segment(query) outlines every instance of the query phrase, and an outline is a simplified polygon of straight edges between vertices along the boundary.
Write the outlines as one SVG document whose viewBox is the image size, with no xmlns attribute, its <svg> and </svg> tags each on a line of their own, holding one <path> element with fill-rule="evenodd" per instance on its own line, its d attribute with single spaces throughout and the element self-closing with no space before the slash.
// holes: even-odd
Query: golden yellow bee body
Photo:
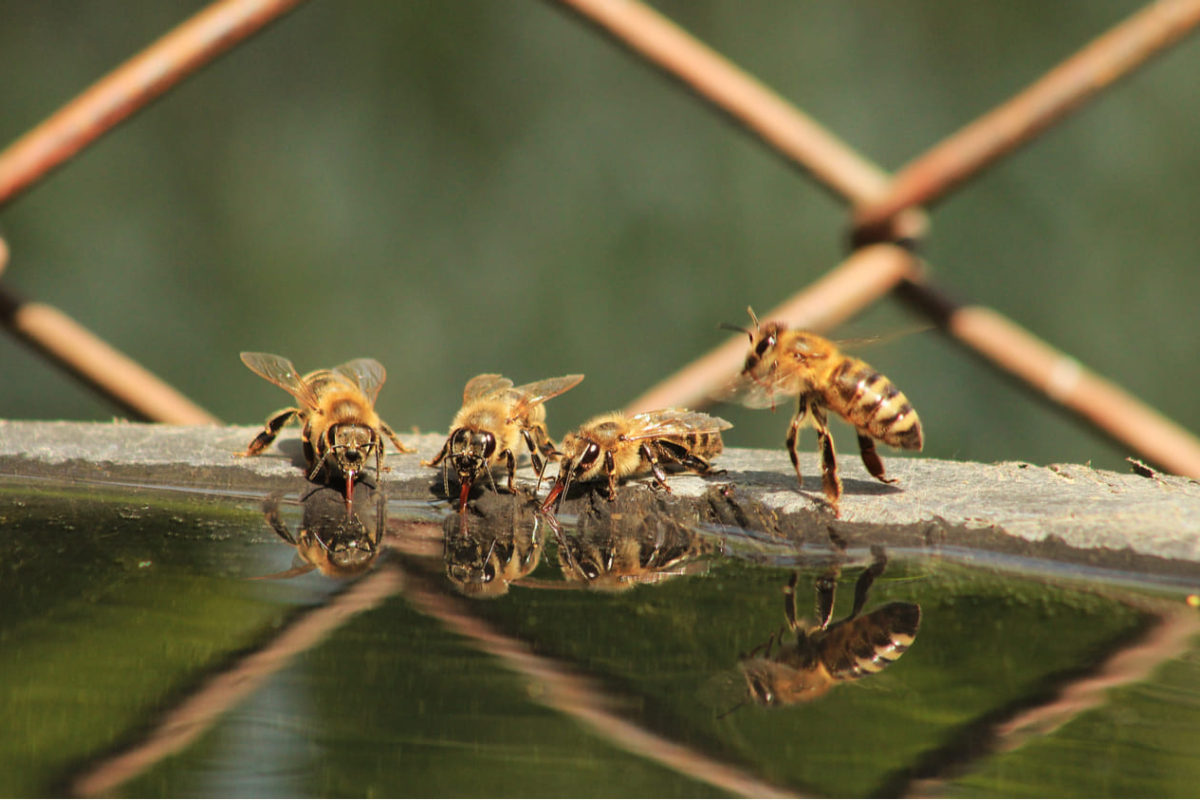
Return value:
<svg viewBox="0 0 1200 800">
<path fill-rule="evenodd" d="M 354 483 L 373 453 L 377 474 L 381 471 L 384 452 L 383 435 L 387 436 L 400 453 L 413 451 L 401 443 L 392 429 L 377 414 L 373 406 L 387 375 L 383 366 L 373 359 L 356 359 L 334 368 L 317 370 L 301 376 L 288 359 L 268 353 L 244 352 L 240 358 L 252 371 L 291 394 L 299 403 L 298 407 L 284 409 L 270 416 L 264 427 L 241 455 L 256 456 L 272 443 L 282 428 L 294 418 L 302 423 L 302 444 L 309 469 L 308 478 L 315 481 L 323 475 L 339 478 L 345 482 L 347 503 L 352 501 Z"/>
<path fill-rule="evenodd" d="M 424 465 L 433 467 L 442 466 L 444 490 L 449 497 L 449 473 L 452 468 L 460 485 L 460 509 L 465 508 L 473 484 L 484 473 L 491 479 L 491 468 L 501 464 L 507 467 L 509 492 L 515 491 L 516 454 L 523 442 L 528 450 L 535 471 L 541 475 L 545 461 L 556 450 L 547 433 L 544 402 L 565 392 L 583 380 L 584 375 L 568 375 L 514 387 L 512 381 L 497 374 L 481 374 L 470 380 L 464 389 L 463 404 L 452 421 L 449 435 L 440 452 Z"/>
<path fill-rule="evenodd" d="M 543 506 L 547 510 L 573 483 L 606 478 L 609 499 L 615 497 L 616 483 L 623 478 L 650 473 L 659 487 L 670 492 L 662 464 L 675 464 L 701 474 L 707 474 L 711 469 L 709 460 L 724 450 L 720 432 L 733 426 L 721 418 L 682 408 L 667 408 L 629 416 L 616 412 L 600 415 L 563 437 L 559 448 L 562 454 L 557 479 Z"/>
<path fill-rule="evenodd" d="M 923 434 L 917 411 L 893 382 L 860 359 L 843 354 L 833 342 L 812 332 L 788 329 L 784 323 L 771 321 L 760 324 L 750 311 L 755 329 L 747 330 L 752 348 L 746 359 L 737 391 L 745 405 L 774 408 L 781 397 L 797 397 L 797 410 L 788 429 L 787 447 L 798 478 L 802 482 L 796 448 L 799 427 L 808 418 L 817 430 L 824 492 L 836 514 L 843 487 L 838 474 L 832 436 L 828 429 L 825 409 L 830 409 L 855 427 L 862 459 L 870 475 L 883 482 L 892 483 L 875 448 L 874 439 L 902 449 L 922 450 Z"/>
</svg>

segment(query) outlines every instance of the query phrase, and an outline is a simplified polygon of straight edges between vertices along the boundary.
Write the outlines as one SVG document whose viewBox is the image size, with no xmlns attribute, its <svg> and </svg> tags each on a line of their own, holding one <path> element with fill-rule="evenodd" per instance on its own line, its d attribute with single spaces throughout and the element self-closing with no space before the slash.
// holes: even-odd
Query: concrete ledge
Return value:
<svg viewBox="0 0 1200 800">
<path fill-rule="evenodd" d="M 804 491 L 799 490 L 789 460 L 780 450 L 731 449 L 715 461 L 726 473 L 707 478 L 681 473 L 669 478 L 674 492 L 668 497 L 641 486 L 620 494 L 627 511 L 669 509 L 681 503 L 704 521 L 741 526 L 799 541 L 827 541 L 831 531 L 845 538 L 870 535 L 872 541 L 928 545 L 994 546 L 1006 539 L 1044 545 L 1062 546 L 1078 552 L 1070 559 L 1119 568 L 1130 567 L 1129 554 L 1182 562 L 1169 572 L 1200 576 L 1200 482 L 1169 475 L 1122 474 L 1078 465 L 983 464 L 883 455 L 889 474 L 900 481 L 895 485 L 882 485 L 867 474 L 854 453 L 844 453 L 839 461 L 845 486 L 840 519 L 833 518 L 820 500 L 819 468 L 814 454 L 803 458 Z M 253 459 L 236 456 L 258 432 L 258 426 L 220 427 L 146 424 L 0 421 L 0 476 L 43 477 L 61 480 L 107 480 L 151 485 L 202 487 L 215 491 L 260 492 L 303 485 L 304 464 L 297 428 L 288 428 L 269 451 Z M 383 483 L 392 498 L 428 500 L 441 496 L 441 473 L 419 464 L 441 448 L 445 433 L 400 436 L 417 454 L 389 454 Z M 576 496 L 562 507 L 565 514 L 579 513 L 593 501 Z M 526 465 L 518 474 L 531 489 L 534 475 Z M 1102 551 L 1112 556 L 1101 560 L 1092 556 Z M 1010 552 L 1030 552 L 1014 546 Z"/>
</svg>

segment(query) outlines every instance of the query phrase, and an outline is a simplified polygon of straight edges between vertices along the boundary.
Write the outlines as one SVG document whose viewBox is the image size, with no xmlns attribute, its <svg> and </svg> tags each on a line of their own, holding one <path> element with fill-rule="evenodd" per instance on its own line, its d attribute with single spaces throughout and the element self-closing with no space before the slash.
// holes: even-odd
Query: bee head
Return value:
<svg viewBox="0 0 1200 800">
<path fill-rule="evenodd" d="M 378 436 L 371 427 L 358 423 L 349 422 L 332 425 L 327 431 L 325 437 L 326 448 L 332 454 L 343 474 L 348 475 L 352 472 L 356 474 L 365 466 L 367 459 L 377 444 Z"/>
</svg>

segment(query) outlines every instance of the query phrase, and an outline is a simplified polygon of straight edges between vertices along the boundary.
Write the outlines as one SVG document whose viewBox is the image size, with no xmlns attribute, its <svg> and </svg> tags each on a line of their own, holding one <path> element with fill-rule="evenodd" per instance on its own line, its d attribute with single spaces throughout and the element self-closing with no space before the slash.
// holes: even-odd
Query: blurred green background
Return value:
<svg viewBox="0 0 1200 800">
<path fill-rule="evenodd" d="M 278 351 L 306 370 L 372 355 L 390 370 L 378 409 L 396 429 L 444 430 L 456 408 L 466 379 L 496 370 L 522 382 L 578 371 L 588 380 L 549 406 L 552 434 L 621 404 L 725 339 L 718 322 L 744 323 L 747 304 L 764 311 L 820 276 L 844 257 L 845 207 L 681 88 L 549 1 L 311 2 L 190 79 L 0 213 L 12 256 L 4 281 L 22 295 L 57 305 L 227 422 L 257 424 L 287 398 L 238 362 L 239 350 Z M 1193 429 L 1200 387 L 1196 317 L 1200 102 L 1195 94 L 1200 41 L 1184 42 L 936 207 L 926 252 L 940 282 L 961 296 L 993 306 Z M 857 3 L 675 0 L 654 5 L 887 169 L 895 168 L 1012 94 L 1141 6 L 1141 2 Z M 927 331 L 859 352 L 903 389 L 923 417 L 929 456 L 979 460 L 1076 461 L 1123 470 L 1127 453 Z M 205 4 L 164 0 L 0 2 L 0 143 L 12 141 L 115 66 Z M 0 339 L 0 418 L 108 419 L 115 411 L 6 336 Z M 726 438 L 731 445 L 782 447 L 787 414 L 718 407 L 737 426 Z M 887 299 L 834 336 L 861 336 L 909 329 L 917 318 Z M 854 449 L 845 427 L 834 430 L 844 452 Z"/>
</svg>

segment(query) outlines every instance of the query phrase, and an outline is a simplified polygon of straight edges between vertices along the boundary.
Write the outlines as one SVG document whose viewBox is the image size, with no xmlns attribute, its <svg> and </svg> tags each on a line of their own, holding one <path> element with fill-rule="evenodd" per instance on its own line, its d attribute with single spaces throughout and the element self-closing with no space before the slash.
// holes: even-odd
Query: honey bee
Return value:
<svg viewBox="0 0 1200 800">
<path fill-rule="evenodd" d="M 518 582 L 534 571 L 540 563 L 544 542 L 541 527 L 542 519 L 534 513 L 537 506 L 513 496 L 504 496 L 512 504 L 482 504 L 472 507 L 473 514 L 450 515 L 443 521 L 444 559 L 447 577 L 456 590 L 467 597 L 492 598 L 507 594 L 511 584 Z"/>
<path fill-rule="evenodd" d="M 302 422 L 303 451 L 309 467 L 308 480 L 314 481 L 323 474 L 344 480 L 347 507 L 353 502 L 354 482 L 365 467 L 369 456 L 374 453 L 377 476 L 382 469 L 384 447 L 381 432 L 386 435 L 401 453 L 414 452 L 402 444 L 394 432 L 374 411 L 374 402 L 387 377 L 384 367 L 374 359 L 357 359 L 328 370 L 317 370 L 301 377 L 289 359 L 266 353 L 242 352 L 241 359 L 252 371 L 291 394 L 300 403 L 299 407 L 286 408 L 269 416 L 264 428 L 240 456 L 255 456 L 270 445 L 284 425 L 295 418 Z"/>
<path fill-rule="evenodd" d="M 342 495 L 332 489 L 322 487 L 310 493 L 302 500 L 303 518 L 298 531 L 294 536 L 280 515 L 281 493 L 272 494 L 262 503 L 266 522 L 278 536 L 296 549 L 296 567 L 266 578 L 293 577 L 316 569 L 328 577 L 342 579 L 354 577 L 366 571 L 379 555 L 382 536 L 386 526 L 386 508 L 383 494 L 378 491 L 363 509 L 374 503 L 374 516 L 353 510 L 347 515 Z"/>
<path fill-rule="evenodd" d="M 449 472 L 452 466 L 460 485 L 460 510 L 465 509 L 472 485 L 485 472 L 496 488 L 490 468 L 503 462 L 508 471 L 508 491 L 514 492 L 515 454 L 522 440 L 529 451 L 532 464 L 540 479 L 547 458 L 556 451 L 546 429 L 544 403 L 576 386 L 584 375 L 569 375 L 514 387 L 512 381 L 497 374 L 482 374 L 471 379 L 464 388 L 463 405 L 452 421 L 449 435 L 439 454 L 423 465 L 434 467 L 442 464 L 444 491 L 449 496 Z"/>
<path fill-rule="evenodd" d="M 836 515 L 843 488 L 838 472 L 832 436 L 828 428 L 825 409 L 831 409 L 855 427 L 862 459 L 867 471 L 882 483 L 896 482 L 887 476 L 873 440 L 877 439 L 890 446 L 920 451 L 924 443 L 919 417 L 903 393 L 890 380 L 859 359 L 842 354 L 833 342 L 808 331 L 789 330 L 783 322 L 770 321 L 761 324 L 749 308 L 754 330 L 725 326 L 747 333 L 752 344 L 739 380 L 738 392 L 742 402 L 752 408 L 775 407 L 777 396 L 797 396 L 797 410 L 789 426 L 786 443 L 798 480 L 802 483 L 796 446 L 799 427 L 808 416 L 817 430 L 822 469 L 823 490 Z"/>
<path fill-rule="evenodd" d="M 731 428 L 732 424 L 723 419 L 682 408 L 669 408 L 627 416 L 616 412 L 597 416 L 564 437 L 560 445 L 561 459 L 557 479 L 542 507 L 546 511 L 566 492 L 573 481 L 587 481 L 606 476 L 608 499 L 614 499 L 618 479 L 650 471 L 657 485 L 670 492 L 662 464 L 676 464 L 700 474 L 708 474 L 711 468 L 708 460 L 724 450 L 720 431 Z"/>
<path fill-rule="evenodd" d="M 558 560 L 564 580 L 601 590 L 622 591 L 644 583 L 656 583 L 672 577 L 703 571 L 709 565 L 702 559 L 716 549 L 697 532 L 664 515 L 655 514 L 635 516 L 590 511 L 579 519 L 577 534 L 563 537 L 556 527 Z"/>
<path fill-rule="evenodd" d="M 887 565 L 881 549 L 876 549 L 874 561 L 857 580 L 853 609 L 847 617 L 830 625 L 839 573 L 838 567 L 830 568 L 816 583 L 815 624 L 809 625 L 797 621 L 795 591 L 797 576 L 794 571 L 784 589 L 787 629 L 797 634 L 794 643 L 782 643 L 783 629 L 739 661 L 739 665 L 753 700 L 764 706 L 792 705 L 817 699 L 839 683 L 858 679 L 880 671 L 900 658 L 915 641 L 921 621 L 920 605 L 894 601 L 860 617 L 871 586 Z M 772 656 L 772 647 L 778 643 L 781 648 Z"/>
</svg>

